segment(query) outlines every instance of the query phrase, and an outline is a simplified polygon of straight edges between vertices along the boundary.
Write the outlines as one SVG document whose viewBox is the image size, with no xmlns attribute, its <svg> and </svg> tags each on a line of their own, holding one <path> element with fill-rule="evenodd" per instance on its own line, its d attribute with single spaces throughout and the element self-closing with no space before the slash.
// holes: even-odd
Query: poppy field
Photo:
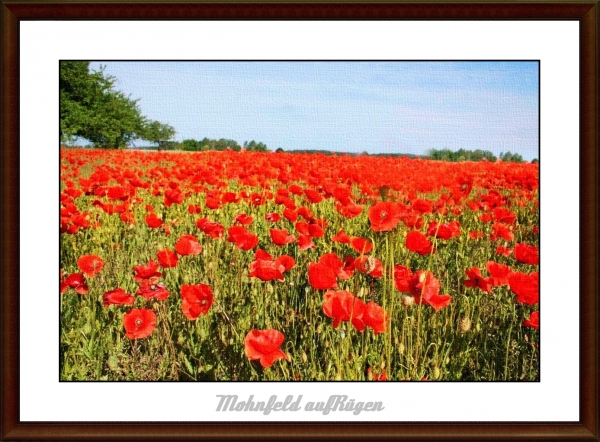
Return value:
<svg viewBox="0 0 600 442">
<path fill-rule="evenodd" d="M 397 157 L 230 151 L 166 152 L 62 148 L 60 152 L 60 380 L 301 381 L 539 381 L 539 164 L 492 162 L 449 162 Z"/>
</svg>

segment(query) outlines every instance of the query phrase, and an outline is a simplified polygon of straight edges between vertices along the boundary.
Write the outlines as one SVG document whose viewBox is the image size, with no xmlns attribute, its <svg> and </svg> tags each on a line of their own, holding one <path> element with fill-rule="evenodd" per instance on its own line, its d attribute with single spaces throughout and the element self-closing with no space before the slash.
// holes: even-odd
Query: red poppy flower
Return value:
<svg viewBox="0 0 600 442">
<path fill-rule="evenodd" d="M 161 226 L 163 222 L 154 212 L 152 212 L 145 217 L 145 221 L 147 225 L 151 228 L 157 228 Z"/>
<path fill-rule="evenodd" d="M 539 265 L 539 252 L 537 247 L 533 246 L 523 243 L 517 243 L 514 250 L 515 258 L 518 261 L 526 264 L 535 265 Z"/>
<path fill-rule="evenodd" d="M 152 310 L 146 309 L 133 309 L 123 315 L 123 324 L 126 331 L 126 337 L 130 339 L 142 339 L 151 335 L 156 326 L 156 315 Z"/>
<path fill-rule="evenodd" d="M 338 233 L 331 238 L 333 242 L 337 242 L 347 244 L 349 244 L 351 240 L 351 237 L 345 233 L 343 227 Z"/>
<path fill-rule="evenodd" d="M 355 259 L 353 266 L 358 271 L 369 275 L 375 278 L 379 278 L 383 276 L 383 267 L 381 262 L 373 256 L 362 255 Z"/>
<path fill-rule="evenodd" d="M 234 220 L 236 222 L 243 225 L 248 225 L 252 224 L 253 220 L 253 217 L 243 213 L 238 215 L 237 215 Z"/>
<path fill-rule="evenodd" d="M 236 203 L 240 201 L 242 196 L 234 192 L 226 192 L 221 196 L 221 201 L 224 203 Z"/>
<path fill-rule="evenodd" d="M 250 196 L 250 204 L 254 206 L 259 206 L 264 205 L 266 201 L 264 196 L 258 193 L 252 193 Z"/>
<path fill-rule="evenodd" d="M 410 285 L 410 293 L 413 295 L 415 303 L 420 304 L 427 304 L 434 308 L 436 312 L 449 305 L 452 299 L 450 295 L 439 295 L 440 283 L 431 272 L 427 272 L 420 270 L 413 275 Z"/>
<path fill-rule="evenodd" d="M 220 224 L 215 222 L 207 222 L 209 223 L 205 223 L 203 229 L 202 229 L 204 233 L 216 239 L 222 238 L 224 235 L 225 230 L 223 225 Z"/>
<path fill-rule="evenodd" d="M 163 274 L 157 271 L 159 265 L 155 260 L 150 259 L 147 265 L 143 266 L 133 266 L 134 272 L 135 272 L 134 276 L 136 282 L 140 282 L 143 280 L 149 279 L 153 277 L 159 277 Z"/>
<path fill-rule="evenodd" d="M 433 209 L 433 202 L 429 200 L 419 199 L 415 199 L 412 203 L 412 208 L 418 212 L 422 214 L 427 213 L 431 213 Z"/>
<path fill-rule="evenodd" d="M 249 277 L 256 277 L 264 281 L 268 281 L 276 279 L 284 281 L 283 273 L 293 267 L 295 263 L 294 259 L 288 255 L 284 255 L 274 260 L 268 253 L 261 249 L 258 249 L 255 254 L 255 260 L 249 264 Z"/>
<path fill-rule="evenodd" d="M 308 231 L 309 235 L 313 238 L 319 238 L 323 237 L 325 233 L 324 228 L 320 225 L 316 223 L 310 223 L 308 226 Z"/>
<path fill-rule="evenodd" d="M 205 284 L 199 284 L 195 285 L 185 284 L 181 286 L 182 310 L 184 316 L 190 320 L 195 320 L 201 315 L 206 315 L 211 307 L 213 300 L 213 293 L 211 287 Z"/>
<path fill-rule="evenodd" d="M 491 277 L 492 282 L 494 286 L 508 285 L 508 276 L 510 275 L 511 271 L 510 267 L 506 265 L 501 264 L 491 261 L 486 262 L 486 267 Z"/>
<path fill-rule="evenodd" d="M 60 292 L 61 294 L 65 293 L 68 288 L 74 288 L 78 294 L 83 295 L 88 293 L 89 289 L 86 282 L 85 277 L 83 273 L 73 273 L 65 278 L 60 285 Z"/>
<path fill-rule="evenodd" d="M 280 268 L 283 267 L 282 273 L 287 271 L 293 268 L 295 264 L 295 262 L 294 258 L 288 255 L 281 255 L 274 260 L 276 265 L 280 266 Z"/>
<path fill-rule="evenodd" d="M 431 253 L 435 253 L 432 242 L 424 235 L 420 231 L 413 230 L 407 234 L 406 241 L 406 246 L 409 250 L 417 253 L 423 256 Z"/>
<path fill-rule="evenodd" d="M 303 194 L 303 190 L 302 189 L 299 185 L 295 184 L 293 184 L 288 187 L 289 192 L 295 195 L 300 196 Z"/>
<path fill-rule="evenodd" d="M 452 238 L 460 235 L 461 231 L 459 222 L 455 220 L 449 223 L 445 223 L 439 224 L 434 221 L 429 223 L 427 231 L 427 235 L 436 237 L 444 240 L 448 240 Z"/>
<path fill-rule="evenodd" d="M 495 242 L 499 237 L 507 241 L 511 241 L 514 240 L 514 234 L 512 231 L 512 226 L 505 224 L 496 222 L 492 226 L 493 232 L 490 238 Z"/>
<path fill-rule="evenodd" d="M 205 218 L 201 218 L 197 220 L 196 220 L 195 224 L 200 230 L 204 231 L 204 227 L 211 222 L 209 219 Z"/>
<path fill-rule="evenodd" d="M 112 200 L 121 200 L 123 201 L 128 199 L 129 198 L 129 194 L 128 189 L 125 188 L 121 186 L 112 186 L 108 188 L 107 197 Z"/>
<path fill-rule="evenodd" d="M 400 265 L 394 265 L 394 277 L 395 285 L 398 291 L 403 292 L 410 292 L 410 283 L 412 279 L 413 275 L 412 271 L 408 268 L 404 266 Z"/>
<path fill-rule="evenodd" d="M 401 218 L 406 227 L 416 229 L 420 229 L 423 225 L 424 222 L 422 217 L 421 217 L 417 214 L 410 214 L 410 213 L 405 215 Z"/>
<path fill-rule="evenodd" d="M 323 199 L 322 195 L 317 191 L 313 189 L 305 189 L 304 192 L 308 200 L 312 203 L 318 203 L 322 201 Z"/>
<path fill-rule="evenodd" d="M 272 242 L 276 245 L 281 246 L 292 243 L 294 242 L 296 238 L 293 234 L 289 234 L 286 229 L 270 229 L 270 234 Z"/>
<path fill-rule="evenodd" d="M 377 374 L 373 373 L 371 368 L 369 367 L 367 370 L 367 379 L 373 381 L 388 381 L 385 370 L 382 370 L 381 373 Z"/>
<path fill-rule="evenodd" d="M 127 293 L 121 288 L 118 288 L 104 293 L 103 298 L 103 304 L 105 307 L 111 305 L 130 305 L 134 304 L 135 299 L 132 295 Z"/>
<path fill-rule="evenodd" d="M 479 288 L 486 293 L 490 293 L 493 286 L 492 279 L 483 277 L 480 269 L 476 267 L 472 267 L 471 269 L 465 271 L 465 272 L 469 278 L 468 280 L 463 280 L 463 284 L 467 287 L 472 288 Z"/>
<path fill-rule="evenodd" d="M 485 236 L 484 232 L 475 230 L 476 231 L 473 231 L 469 232 L 469 238 L 472 239 L 479 239 L 484 237 Z"/>
<path fill-rule="evenodd" d="M 355 270 L 352 266 L 348 267 L 344 265 L 346 264 L 334 253 L 329 253 L 324 255 L 319 258 L 319 263 L 331 268 L 335 272 L 337 277 L 343 280 L 349 280 Z"/>
<path fill-rule="evenodd" d="M 150 280 L 143 280 L 142 283 L 136 292 L 137 295 L 142 295 L 146 300 L 155 299 L 160 300 L 164 300 L 168 298 L 169 294 L 164 285 L 165 284 Z"/>
<path fill-rule="evenodd" d="M 297 221 L 298 217 L 298 213 L 293 209 L 291 208 L 286 208 L 283 212 L 283 216 L 291 222 L 293 223 Z"/>
<path fill-rule="evenodd" d="M 498 207 L 493 210 L 495 221 L 502 222 L 508 224 L 513 224 L 516 220 L 516 214 L 510 211 L 510 210 L 503 207 Z"/>
<path fill-rule="evenodd" d="M 357 252 L 361 254 L 369 253 L 372 249 L 373 248 L 373 244 L 368 240 L 364 238 L 360 237 L 352 237 L 350 243 L 351 247 Z"/>
<path fill-rule="evenodd" d="M 276 360 L 283 359 L 289 360 L 289 358 L 280 348 L 285 338 L 284 334 L 277 330 L 271 329 L 266 330 L 251 330 L 246 336 L 244 341 L 245 353 L 249 360 L 259 360 L 261 366 L 266 368 L 271 366 Z"/>
<path fill-rule="evenodd" d="M 309 208 L 305 207 L 300 207 L 297 211 L 298 215 L 305 219 L 308 222 L 313 222 L 315 218 L 313 213 Z"/>
<path fill-rule="evenodd" d="M 205 201 L 205 206 L 210 209 L 213 210 L 219 209 L 221 206 L 221 201 L 217 198 L 215 198 L 207 197 Z"/>
<path fill-rule="evenodd" d="M 315 244 L 314 244 L 310 235 L 300 235 L 298 238 L 297 243 L 300 250 L 306 250 L 315 247 Z"/>
<path fill-rule="evenodd" d="M 273 257 L 267 252 L 262 249 L 258 249 L 255 253 L 255 259 L 260 260 L 273 260 Z"/>
<path fill-rule="evenodd" d="M 527 327 L 534 328 L 539 331 L 539 311 L 535 311 L 531 313 L 529 318 L 523 321 L 523 325 Z"/>
<path fill-rule="evenodd" d="M 283 281 L 284 279 L 282 266 L 274 261 L 260 260 L 255 260 L 249 264 L 249 277 L 256 277 L 264 281 L 270 281 L 276 279 Z"/>
<path fill-rule="evenodd" d="M 80 270 L 88 276 L 92 277 L 101 271 L 105 263 L 101 257 L 96 255 L 83 255 L 77 260 L 77 264 Z"/>
<path fill-rule="evenodd" d="M 281 218 L 279 214 L 277 213 L 269 213 L 265 214 L 265 220 L 266 220 L 270 222 L 275 223 L 281 220 Z"/>
<path fill-rule="evenodd" d="M 173 204 L 180 204 L 183 202 L 184 196 L 180 190 L 178 189 L 167 189 L 164 193 L 164 203 L 166 207 L 170 207 Z"/>
<path fill-rule="evenodd" d="M 362 213 L 363 209 L 361 205 L 356 204 L 351 201 L 349 201 L 343 204 L 339 203 L 335 206 L 339 214 L 349 219 L 353 219 Z"/>
<path fill-rule="evenodd" d="M 368 211 L 368 217 L 370 221 L 372 231 L 390 231 L 394 229 L 400 221 L 402 214 L 398 205 L 390 202 L 378 202 L 378 203 L 370 207 Z"/>
<path fill-rule="evenodd" d="M 308 271 L 308 280 L 310 285 L 314 288 L 320 290 L 326 289 L 337 288 L 337 274 L 332 268 L 320 263 L 310 263 Z"/>
<path fill-rule="evenodd" d="M 493 215 L 490 213 L 484 213 L 479 215 L 479 220 L 484 223 L 489 223 L 493 221 L 494 219 Z"/>
<path fill-rule="evenodd" d="M 132 225 L 136 223 L 136 219 L 134 213 L 127 211 L 122 213 L 121 213 L 120 217 L 121 221 L 127 224 Z"/>
<path fill-rule="evenodd" d="M 520 272 L 516 272 L 508 275 L 509 286 L 511 291 L 516 294 L 516 299 L 518 303 L 533 305 L 539 303 L 539 282 L 538 273 L 534 272 L 529 275 Z"/>
<path fill-rule="evenodd" d="M 251 233 L 245 228 L 241 226 L 233 226 L 228 229 L 228 235 L 227 241 L 235 243 L 236 247 L 237 247 L 243 250 L 249 250 L 253 248 L 258 244 L 259 240 L 258 236 Z"/>
<path fill-rule="evenodd" d="M 164 249 L 157 252 L 157 256 L 159 264 L 164 268 L 169 268 L 176 267 L 178 262 L 178 258 L 176 253 L 168 249 Z"/>
<path fill-rule="evenodd" d="M 387 330 L 387 326 L 389 322 L 389 318 L 382 307 L 371 301 L 366 304 L 363 315 L 363 320 L 366 325 L 372 328 L 375 334 L 383 333 Z"/>
<path fill-rule="evenodd" d="M 363 316 L 365 309 L 365 305 L 360 299 L 355 297 L 351 292 L 345 291 L 327 291 L 324 295 L 323 311 L 325 315 L 333 319 L 333 327 L 337 328 L 342 321 L 347 322 L 351 322 L 357 331 L 363 331 L 366 325 L 363 320 Z"/>
<path fill-rule="evenodd" d="M 512 253 L 512 249 L 508 248 L 509 247 L 501 246 L 500 245 L 496 247 L 496 249 L 495 253 L 502 256 L 509 257 Z"/>
<path fill-rule="evenodd" d="M 72 188 L 68 188 L 66 189 L 65 190 L 65 194 L 66 193 L 71 196 L 71 197 L 76 198 L 82 195 L 83 193 L 80 189 Z"/>
<path fill-rule="evenodd" d="M 296 230 L 302 235 L 309 235 L 310 237 L 309 230 L 309 225 L 307 222 L 301 221 L 299 223 L 298 221 L 295 225 Z"/>
<path fill-rule="evenodd" d="M 196 204 L 190 204 L 187 209 L 188 213 L 193 214 L 197 214 L 201 213 L 201 206 Z"/>
<path fill-rule="evenodd" d="M 192 235 L 182 235 L 176 243 L 175 246 L 175 250 L 178 254 L 183 256 L 192 255 L 199 255 L 202 251 L 201 245 L 196 238 Z"/>
</svg>

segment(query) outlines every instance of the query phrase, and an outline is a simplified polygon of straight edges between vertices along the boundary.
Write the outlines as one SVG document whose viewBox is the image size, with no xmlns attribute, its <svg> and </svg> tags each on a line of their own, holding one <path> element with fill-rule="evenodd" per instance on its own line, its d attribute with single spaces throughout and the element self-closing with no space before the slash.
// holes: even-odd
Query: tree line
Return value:
<svg viewBox="0 0 600 442">
<path fill-rule="evenodd" d="M 243 149 L 249 151 L 265 152 L 268 151 L 267 145 L 262 142 L 257 142 L 253 140 L 249 142 L 247 140 L 240 146 L 236 140 L 222 138 L 218 140 L 210 139 L 205 137 L 201 140 L 189 139 L 184 140 L 175 147 L 185 151 L 200 151 L 215 150 L 219 151 L 226 150 L 240 151 Z"/>
<path fill-rule="evenodd" d="M 521 163 L 525 161 L 519 153 L 501 152 L 497 158 L 491 151 L 478 149 L 473 151 L 462 149 L 456 151 L 452 151 L 448 149 L 443 149 L 439 150 L 435 149 L 431 149 L 428 153 L 427 157 L 430 159 L 453 162 L 468 161 L 483 161 L 485 160 L 493 162 L 497 161 L 499 159 L 504 162 L 510 162 Z"/>
</svg>

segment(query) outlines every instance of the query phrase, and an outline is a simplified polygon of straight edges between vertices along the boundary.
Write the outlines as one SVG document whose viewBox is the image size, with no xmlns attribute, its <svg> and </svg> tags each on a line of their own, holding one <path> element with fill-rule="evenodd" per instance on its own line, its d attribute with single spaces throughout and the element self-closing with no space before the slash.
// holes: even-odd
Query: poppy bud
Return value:
<svg viewBox="0 0 600 442">
<path fill-rule="evenodd" d="M 463 317 L 459 322 L 459 329 L 461 333 L 465 333 L 469 331 L 471 329 L 472 323 L 471 319 L 467 317 Z"/>
<path fill-rule="evenodd" d="M 401 298 L 402 304 L 403 306 L 408 307 L 414 304 L 414 297 L 406 295 L 403 295 Z"/>
</svg>

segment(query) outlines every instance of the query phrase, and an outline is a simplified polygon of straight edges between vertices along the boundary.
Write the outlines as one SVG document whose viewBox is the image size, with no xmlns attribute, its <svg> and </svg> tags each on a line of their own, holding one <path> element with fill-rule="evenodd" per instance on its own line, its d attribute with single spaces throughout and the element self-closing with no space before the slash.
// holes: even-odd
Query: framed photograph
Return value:
<svg viewBox="0 0 600 442">
<path fill-rule="evenodd" d="M 2 3 L 2 438 L 7 440 L 118 439 L 287 439 L 598 440 L 597 254 L 598 112 L 597 3 L 386 4 L 206 3 L 33 4 L 17 1 Z M 85 76 L 107 99 L 89 112 L 70 87 Z M 152 106 L 137 106 L 141 83 L 153 84 Z M 106 123 L 100 111 L 118 105 L 132 111 Z M 183 130 L 186 112 L 202 119 L 201 131 Z M 137 138 L 135 151 L 80 149 L 71 146 L 122 147 Z M 227 133 L 218 123 L 235 119 L 237 132 Z M 60 302 L 56 293 L 56 267 L 60 268 Z M 471 193 L 473 180 L 490 186 Z M 393 181 L 376 170 L 393 170 Z M 148 152 L 146 148 L 183 152 Z"/>
</svg>

